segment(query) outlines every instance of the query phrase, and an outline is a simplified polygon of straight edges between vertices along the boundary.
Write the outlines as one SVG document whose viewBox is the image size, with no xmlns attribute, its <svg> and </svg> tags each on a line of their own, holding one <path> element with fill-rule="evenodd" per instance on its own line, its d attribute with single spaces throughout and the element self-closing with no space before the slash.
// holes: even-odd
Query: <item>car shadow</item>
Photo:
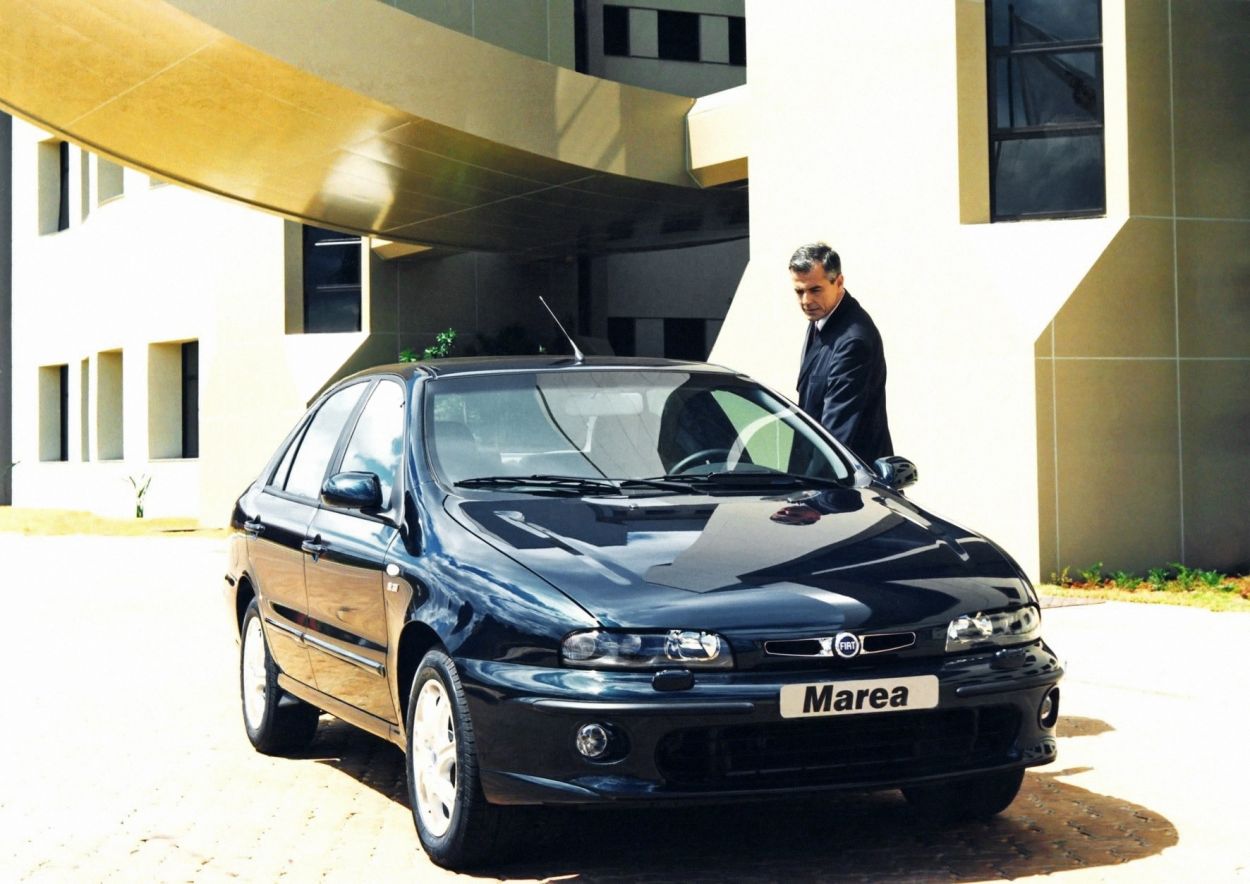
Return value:
<svg viewBox="0 0 1250 884">
<path fill-rule="evenodd" d="M 836 793 L 787 800 L 678 808 L 551 809 L 525 815 L 524 833 L 511 861 L 473 871 L 478 877 L 598 880 L 677 880 L 693 876 L 721 881 L 864 879 L 878 881 L 1014 878 L 1125 863 L 1154 855 L 1178 843 L 1177 829 L 1158 812 L 1113 796 L 1099 794 L 1065 781 L 1083 769 L 1029 770 L 1018 798 L 1005 813 L 987 822 L 940 826 L 923 823 L 898 792 Z M 402 753 L 390 744 L 327 717 L 307 756 L 341 771 L 407 808 L 408 802 Z M 1112 728 L 1093 719 L 1073 719 L 1064 732 L 1069 736 L 1098 734 Z M 413 833 L 413 852 L 421 849 Z"/>
<path fill-rule="evenodd" d="M 1085 736 L 1096 736 L 1116 729 L 1109 724 L 1101 720 L 1083 717 L 1067 717 L 1061 716 L 1057 725 L 1057 736 L 1061 738 Z"/>
</svg>

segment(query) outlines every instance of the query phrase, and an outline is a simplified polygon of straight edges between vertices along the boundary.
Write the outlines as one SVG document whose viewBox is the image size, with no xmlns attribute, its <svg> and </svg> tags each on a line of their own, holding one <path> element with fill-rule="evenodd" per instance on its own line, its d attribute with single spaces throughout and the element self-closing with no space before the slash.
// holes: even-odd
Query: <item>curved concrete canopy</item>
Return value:
<svg viewBox="0 0 1250 884">
<path fill-rule="evenodd" d="M 305 222 L 405 242 L 458 248 L 555 255 L 694 244 L 746 235 L 746 190 L 700 190 L 687 169 L 685 119 L 693 100 L 590 77 L 487 44 L 372 0 L 267 0 L 263 3 L 208 0 L 0 0 L 0 107 L 95 152 L 142 171 Z"/>
</svg>

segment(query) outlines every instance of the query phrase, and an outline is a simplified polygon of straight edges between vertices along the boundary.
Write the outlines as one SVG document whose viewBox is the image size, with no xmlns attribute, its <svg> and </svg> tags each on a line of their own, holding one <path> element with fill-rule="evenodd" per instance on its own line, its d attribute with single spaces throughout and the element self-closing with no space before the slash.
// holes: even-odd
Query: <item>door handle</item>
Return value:
<svg viewBox="0 0 1250 884">
<path fill-rule="evenodd" d="M 317 535 L 314 539 L 310 540 L 306 539 L 301 543 L 301 549 L 305 552 L 311 554 L 314 562 L 318 560 L 320 556 L 326 552 L 330 545 L 322 541 L 321 535 Z"/>
<path fill-rule="evenodd" d="M 249 535 L 256 538 L 264 532 L 265 527 L 259 516 L 254 520 L 250 519 L 246 520 L 243 524 L 244 531 Z"/>
</svg>

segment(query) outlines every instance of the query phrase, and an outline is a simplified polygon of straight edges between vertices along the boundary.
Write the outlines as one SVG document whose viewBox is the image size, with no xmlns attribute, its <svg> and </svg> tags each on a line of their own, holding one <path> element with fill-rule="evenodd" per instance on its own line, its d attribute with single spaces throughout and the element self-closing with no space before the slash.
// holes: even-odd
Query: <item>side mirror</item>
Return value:
<svg viewBox="0 0 1250 884">
<path fill-rule="evenodd" d="M 337 473 L 326 480 L 321 492 L 321 501 L 328 505 L 343 508 L 366 510 L 376 510 L 382 508 L 383 504 L 380 480 L 374 473 L 349 471 Z"/>
<path fill-rule="evenodd" d="M 914 463 L 905 458 L 897 456 L 890 456 L 877 459 L 874 463 L 874 469 L 879 479 L 887 486 L 893 490 L 898 490 L 914 484 L 918 481 L 918 471 Z"/>
</svg>

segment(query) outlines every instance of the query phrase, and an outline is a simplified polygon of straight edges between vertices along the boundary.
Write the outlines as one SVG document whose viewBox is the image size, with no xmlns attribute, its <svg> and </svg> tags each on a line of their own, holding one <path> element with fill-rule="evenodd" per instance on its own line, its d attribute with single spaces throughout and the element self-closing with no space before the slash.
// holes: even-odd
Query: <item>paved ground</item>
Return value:
<svg viewBox="0 0 1250 884">
<path fill-rule="evenodd" d="M 281 761 L 252 753 L 238 719 L 234 648 L 227 635 L 219 591 L 224 542 L 189 538 L 54 538 L 0 535 L 5 619 L 0 686 L 5 702 L 0 750 L 0 881 L 429 880 L 448 876 L 420 854 L 407 806 L 400 752 L 327 718 L 308 757 Z M 1250 642 L 1250 617 L 1171 608 L 1101 604 L 1048 610 L 1044 632 L 1067 662 L 1059 762 L 1028 774 L 1022 796 L 996 821 L 941 831 L 920 827 L 896 793 L 721 809 L 553 815 L 521 860 L 478 878 L 614 881 L 986 880 L 1048 876 L 1071 881 L 1250 881 L 1250 768 L 1244 753 L 1250 720 L 1244 650 Z"/>
</svg>

